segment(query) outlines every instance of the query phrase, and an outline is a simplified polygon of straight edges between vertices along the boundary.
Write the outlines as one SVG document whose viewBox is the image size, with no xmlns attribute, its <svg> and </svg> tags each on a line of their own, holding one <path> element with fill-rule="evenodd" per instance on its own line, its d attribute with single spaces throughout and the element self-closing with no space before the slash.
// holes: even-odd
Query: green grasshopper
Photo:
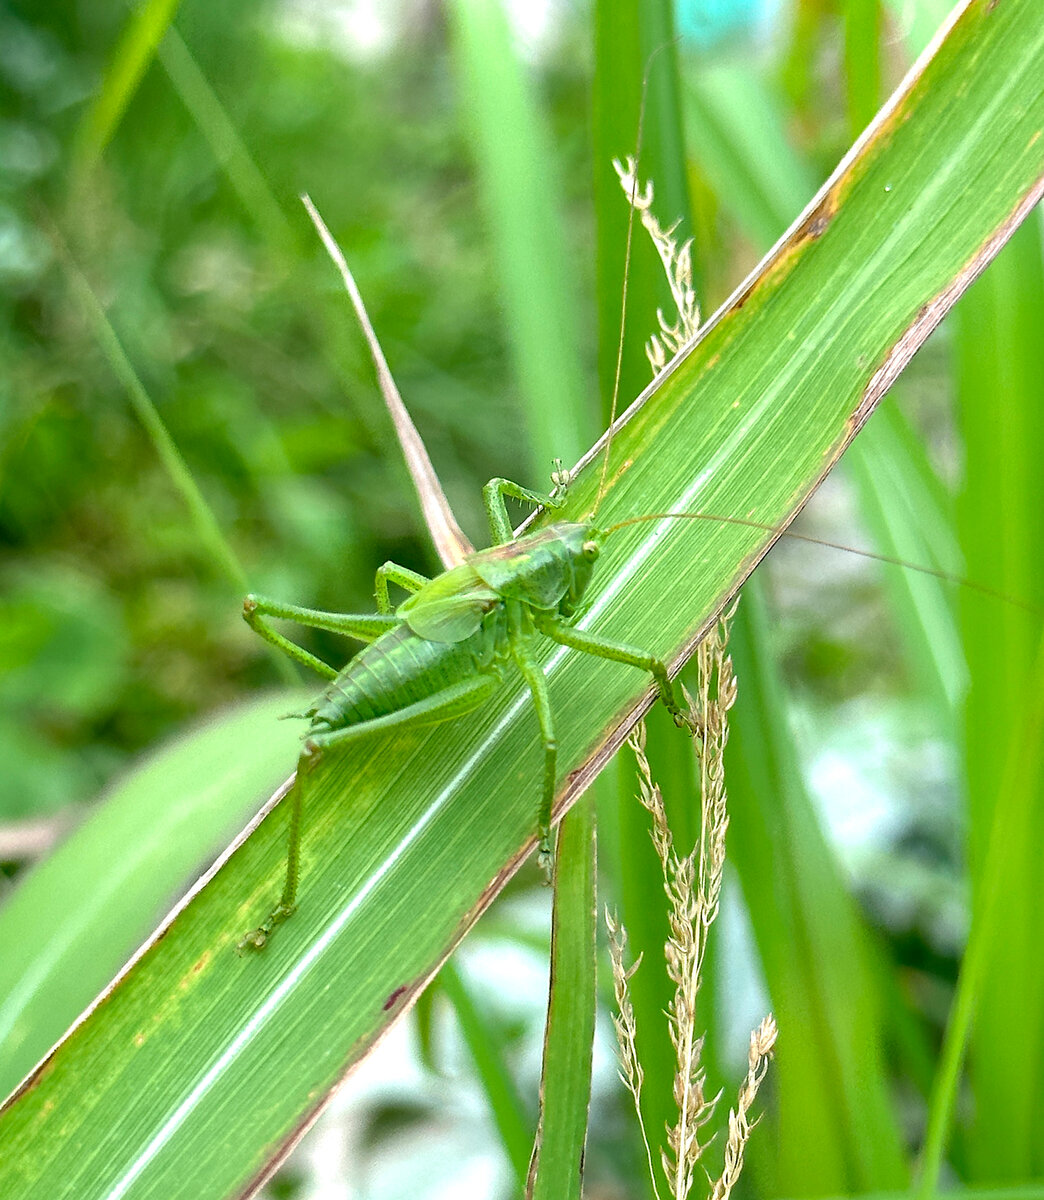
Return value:
<svg viewBox="0 0 1044 1200">
<path fill-rule="evenodd" d="M 546 679 L 533 651 L 534 638 L 541 635 L 569 648 L 650 672 L 660 697 L 680 726 L 690 721 L 663 661 L 639 648 L 613 642 L 579 629 L 571 622 L 583 598 L 605 538 L 618 526 L 602 531 L 590 521 L 556 523 L 515 539 L 505 504 L 505 496 L 551 510 L 562 506 L 562 483 L 545 496 L 498 477 L 486 484 L 483 494 L 493 544 L 432 579 L 388 561 L 376 573 L 377 615 L 328 613 L 248 595 L 244 605 L 245 620 L 264 639 L 331 681 L 325 692 L 301 715 L 310 721 L 293 790 L 286 880 L 280 900 L 264 922 L 241 940 L 240 947 L 263 947 L 275 927 L 294 913 L 298 882 L 303 781 L 324 751 L 375 731 L 408 725 L 429 725 L 456 718 L 481 706 L 501 684 L 503 666 L 512 658 L 530 688 L 542 738 L 544 757 L 543 789 L 536 822 L 541 867 L 548 872 L 552 857 L 550 827 L 556 780 L 557 745 Z M 369 642 L 340 672 L 271 628 L 268 618 L 283 619 Z M 393 610 L 387 589 L 392 582 L 413 594 Z"/>
</svg>

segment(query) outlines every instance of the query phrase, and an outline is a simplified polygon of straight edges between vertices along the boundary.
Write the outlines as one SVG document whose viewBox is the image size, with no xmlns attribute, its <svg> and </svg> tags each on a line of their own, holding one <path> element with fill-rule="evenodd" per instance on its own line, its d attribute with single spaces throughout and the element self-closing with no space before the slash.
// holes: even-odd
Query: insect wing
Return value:
<svg viewBox="0 0 1044 1200">
<path fill-rule="evenodd" d="M 397 611 L 415 634 L 429 641 L 454 643 L 462 641 L 478 630 L 484 617 L 495 605 L 499 599 L 498 593 L 488 586 L 469 564 L 463 564 L 438 576 L 402 604 Z"/>
<path fill-rule="evenodd" d="M 502 597 L 520 600 L 538 609 L 553 610 L 569 589 L 575 574 L 575 561 L 582 556 L 582 545 L 588 534 L 587 526 L 570 523 L 558 523 L 509 543 L 478 552 L 469 559 L 481 579 Z"/>
</svg>

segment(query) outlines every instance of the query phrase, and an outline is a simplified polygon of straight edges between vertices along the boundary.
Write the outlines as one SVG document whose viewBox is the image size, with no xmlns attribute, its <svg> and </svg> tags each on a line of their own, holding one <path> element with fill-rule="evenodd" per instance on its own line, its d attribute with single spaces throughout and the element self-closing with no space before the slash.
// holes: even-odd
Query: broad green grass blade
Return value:
<svg viewBox="0 0 1044 1200">
<path fill-rule="evenodd" d="M 554 912 L 552 929 L 551 986 L 546 1028 L 541 1088 L 541 1114 L 527 1191 L 532 1200 L 580 1200 L 583 1188 L 583 1167 L 591 1089 L 592 1050 L 596 1007 L 596 901 L 595 808 L 589 796 L 574 807 L 562 823 L 556 847 Z"/>
<path fill-rule="evenodd" d="M 0 1115 L 0 1194 L 71 1192 L 80 1197 L 168 1197 L 178 1191 L 215 1196 L 242 1194 L 268 1173 L 319 1110 L 335 1084 L 404 1009 L 501 885 L 531 843 L 540 756 L 535 718 L 523 686 L 512 677 L 482 713 L 441 728 L 383 737 L 325 761 L 310 790 L 300 910 L 262 954 L 236 957 L 235 942 L 273 900 L 282 869 L 286 814 L 277 809 L 238 845 L 91 1015 L 75 1029 Z M 776 253 L 646 397 L 616 438 L 602 524 L 653 511 L 739 513 L 775 524 L 789 517 L 836 458 L 909 355 L 1036 199 L 1044 172 L 1044 34 L 1035 2 L 968 4 L 942 44 Z M 665 520 L 629 526 L 609 542 L 593 586 L 585 626 L 680 660 L 771 539 L 740 525 Z M 559 731 L 563 805 L 573 802 L 648 700 L 646 679 L 615 664 L 549 651 L 545 665 Z M 595 500 L 598 472 L 589 465 L 573 487 L 567 513 L 579 517 Z"/>
<path fill-rule="evenodd" d="M 6 1094 L 31 1069 L 148 935 L 196 871 L 218 852 L 286 773 L 286 765 L 296 749 L 298 731 L 290 723 L 273 721 L 301 701 L 299 694 L 281 693 L 220 715 L 174 740 L 128 774 L 52 855 L 27 875 L 0 911 L 0 1088 Z"/>
</svg>

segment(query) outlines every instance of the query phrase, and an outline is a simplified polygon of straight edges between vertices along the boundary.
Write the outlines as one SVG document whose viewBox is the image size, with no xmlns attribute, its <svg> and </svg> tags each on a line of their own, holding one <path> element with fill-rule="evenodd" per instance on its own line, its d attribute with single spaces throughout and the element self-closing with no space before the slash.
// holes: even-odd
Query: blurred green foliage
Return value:
<svg viewBox="0 0 1044 1200">
<path fill-rule="evenodd" d="M 0 790 L 0 817 L 22 816 L 90 796 L 121 762 L 185 720 L 275 679 L 269 660 L 238 618 L 239 597 L 209 561 L 73 295 L 61 260 L 66 253 L 85 271 L 171 434 L 256 588 L 331 608 L 370 608 L 373 566 L 389 557 L 422 569 L 434 564 L 361 340 L 296 196 L 309 189 L 351 259 L 399 381 L 454 503 L 479 538 L 478 483 L 495 473 L 531 479 L 537 467 L 502 432 L 520 420 L 465 140 L 459 130 L 447 48 L 436 22 L 410 30 L 388 54 L 357 62 L 323 25 L 336 17 L 275 5 L 185 5 L 178 19 L 182 36 L 149 67 L 100 160 L 72 177 L 68 164 L 128 13 L 122 6 L 10 6 L 0 17 L 0 272 L 4 361 L 0 400 L 0 520 L 3 626 L 0 644 L 0 743 L 7 768 Z M 573 135 L 556 138 L 573 191 L 576 274 L 585 275 L 584 150 L 578 123 L 582 82 L 563 59 L 546 86 L 554 113 Z M 51 221 L 68 249 L 53 244 Z"/>
</svg>

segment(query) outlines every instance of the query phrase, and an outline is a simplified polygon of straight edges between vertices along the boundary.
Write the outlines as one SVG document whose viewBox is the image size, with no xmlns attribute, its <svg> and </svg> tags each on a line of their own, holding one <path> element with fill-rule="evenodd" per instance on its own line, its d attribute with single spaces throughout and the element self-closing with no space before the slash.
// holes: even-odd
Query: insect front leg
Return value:
<svg viewBox="0 0 1044 1200">
<path fill-rule="evenodd" d="M 550 828 L 557 773 L 557 742 L 554 730 L 552 712 L 545 674 L 532 654 L 529 639 L 524 635 L 516 635 L 512 640 L 512 654 L 531 691 L 540 727 L 544 750 L 544 776 L 542 798 L 538 816 L 538 831 L 539 837 L 538 862 L 550 882 L 552 855 Z"/>
<path fill-rule="evenodd" d="M 391 613 L 375 614 L 344 614 L 321 611 L 275 601 L 252 594 L 244 599 L 243 615 L 248 625 L 260 636 L 295 660 L 328 679 L 335 679 L 338 672 L 323 661 L 273 629 L 268 622 L 268 618 L 289 620 L 295 623 L 344 635 L 370 643 L 400 623 Z"/>
<path fill-rule="evenodd" d="M 562 477 L 565 473 L 556 470 L 555 487 L 549 496 L 529 490 L 511 481 L 498 477 L 487 482 L 483 489 L 483 499 L 490 525 L 492 543 L 497 545 L 513 541 L 514 533 L 506 508 L 505 497 L 509 496 L 514 499 L 540 507 L 555 509 L 563 506 L 565 487 Z"/>
<path fill-rule="evenodd" d="M 555 617 L 544 617 L 538 621 L 538 629 L 548 637 L 565 646 L 609 660 L 630 665 L 649 672 L 653 677 L 661 700 L 671 713 L 677 725 L 697 731 L 687 708 L 679 698 L 665 663 L 640 649 L 608 640 L 578 629 Z"/>
<path fill-rule="evenodd" d="M 417 591 L 430 581 L 427 577 L 389 561 L 377 569 L 375 587 L 378 612 L 382 614 L 391 614 L 394 610 L 389 597 L 388 584 L 393 583 L 412 593 Z"/>
</svg>

